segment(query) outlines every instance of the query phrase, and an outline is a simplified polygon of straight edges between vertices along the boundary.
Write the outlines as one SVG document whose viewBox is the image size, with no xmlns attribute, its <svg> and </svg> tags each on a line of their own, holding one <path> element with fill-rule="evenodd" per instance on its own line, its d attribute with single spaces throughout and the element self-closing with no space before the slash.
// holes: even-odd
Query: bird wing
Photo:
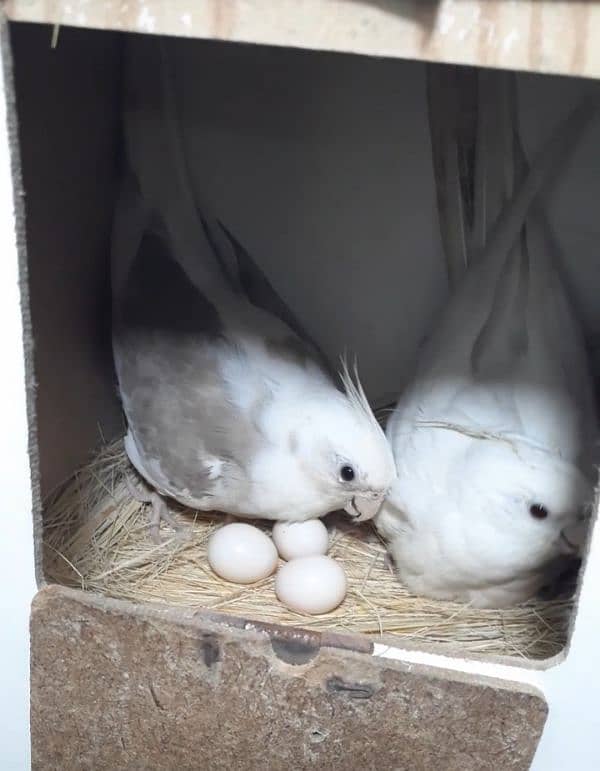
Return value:
<svg viewBox="0 0 600 771">
<path fill-rule="evenodd" d="M 113 346 L 120 391 L 136 456 L 132 458 L 139 471 L 158 489 L 186 503 L 198 504 L 206 496 L 244 495 L 245 469 L 261 438 L 251 412 L 234 404 L 226 379 L 221 376 L 222 359 L 245 354 L 224 336 L 222 320 L 215 305 L 194 286 L 172 255 L 166 231 L 156 219 L 149 221 L 144 229 L 125 283 L 113 312 Z M 254 379 L 256 405 L 269 396 L 267 386 Z"/>
<path fill-rule="evenodd" d="M 539 327 L 531 323 L 533 309 L 541 302 L 538 285 L 532 285 L 532 274 L 540 274 L 539 265 L 532 269 L 528 245 L 522 234 L 525 221 L 538 194 L 556 172 L 595 112 L 597 104 L 584 101 L 559 127 L 539 154 L 521 182 L 518 177 L 523 158 L 509 158 L 514 177 L 504 169 L 504 190 L 515 186 L 516 192 L 489 227 L 485 250 L 471 262 L 462 282 L 451 298 L 421 354 L 413 383 L 403 394 L 390 424 L 390 436 L 400 431 L 399 425 L 417 421 L 435 420 L 461 409 L 484 417 L 489 409 L 493 415 L 511 417 L 505 430 L 522 431 L 524 410 L 515 404 L 515 378 L 522 378 L 528 366 L 529 377 L 533 377 L 535 355 L 544 348 L 530 338 L 534 332 L 539 338 Z M 498 190 L 499 183 L 487 174 L 487 184 Z M 563 348 L 570 348 L 570 341 L 565 341 Z M 494 218 L 487 213 L 486 222 Z M 475 409 L 483 403 L 486 409 Z M 540 275 L 550 275 L 547 270 Z"/>
<path fill-rule="evenodd" d="M 206 207 L 197 201 L 189 180 L 171 85 L 167 52 L 161 41 L 141 38 L 127 44 L 124 87 L 125 170 L 114 221 L 112 249 L 113 299 L 113 348 L 119 385 L 129 430 L 127 445 L 130 457 L 140 472 L 159 490 L 183 502 L 205 508 L 212 499 L 216 508 L 235 512 L 248 491 L 248 469 L 252 459 L 267 440 L 261 416 L 272 395 L 273 384 L 290 378 L 327 380 L 321 354 L 247 252 Z"/>
<path fill-rule="evenodd" d="M 504 260 L 488 315 L 474 344 L 471 359 L 474 378 L 487 383 L 489 388 L 509 399 L 513 410 L 514 430 L 546 447 L 560 448 L 564 456 L 576 462 L 590 427 L 596 425 L 591 385 L 581 333 L 553 258 L 551 246 L 543 236 L 542 215 L 535 199 L 565 158 L 594 112 L 594 106 L 584 103 L 564 123 L 530 169 L 519 136 L 516 85 L 513 76 L 505 89 L 505 130 L 490 133 L 498 136 L 498 150 L 505 158 L 504 187 L 511 197 L 498 218 L 499 230 L 492 229 L 483 259 L 487 264 L 491 258 L 500 262 L 501 255 L 493 247 L 503 240 L 503 249 L 516 237 Z M 522 205 L 529 199 L 529 208 Z M 513 216 L 520 209 L 519 219 Z M 496 123 L 502 124 L 501 115 Z"/>
<path fill-rule="evenodd" d="M 254 318 L 248 305 L 264 313 L 254 314 L 257 325 L 264 329 L 265 325 L 264 312 L 269 315 L 271 334 L 292 344 L 301 349 L 331 375 L 331 370 L 325 356 L 246 250 L 218 220 L 204 200 L 199 200 L 190 180 L 183 134 L 180 125 L 175 93 L 176 80 L 173 75 L 168 41 L 140 37 L 126 42 L 125 51 L 124 74 L 124 118 L 125 152 L 128 166 L 137 183 L 145 209 L 160 214 L 169 237 L 171 253 L 194 284 L 205 295 L 211 297 L 223 316 L 235 316 L 240 312 L 246 324 Z M 118 278 L 115 284 L 116 292 L 122 284 L 132 253 L 121 249 L 114 273 Z"/>
<path fill-rule="evenodd" d="M 461 95 L 470 91 L 460 87 L 473 76 L 464 67 L 440 67 L 434 64 L 428 64 L 426 70 L 427 103 L 433 164 L 435 173 L 439 225 L 446 259 L 448 280 L 451 287 L 455 287 L 462 279 L 469 260 L 468 208 L 466 198 L 465 181 L 468 177 L 468 163 L 465 147 L 471 145 L 472 137 L 462 135 L 469 120 L 464 120 L 463 115 L 469 112 L 460 102 Z"/>
</svg>

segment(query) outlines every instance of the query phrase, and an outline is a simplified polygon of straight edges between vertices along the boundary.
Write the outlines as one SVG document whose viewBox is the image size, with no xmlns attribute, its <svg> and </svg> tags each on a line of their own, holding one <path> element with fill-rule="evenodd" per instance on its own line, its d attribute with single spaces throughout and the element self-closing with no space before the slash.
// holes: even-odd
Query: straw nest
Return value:
<svg viewBox="0 0 600 771">
<path fill-rule="evenodd" d="M 49 581 L 99 592 L 115 598 L 162 603 L 190 608 L 206 608 L 251 619 L 318 630 L 325 629 L 361 633 L 390 640 L 390 635 L 401 635 L 400 644 L 443 644 L 473 655 L 505 655 L 539 659 L 557 654 L 564 646 L 573 599 L 535 600 L 513 609 L 500 611 L 480 610 L 466 606 L 414 597 L 401 586 L 385 558 L 385 550 L 371 527 L 351 527 L 340 518 L 331 517 L 332 543 L 329 554 L 342 564 L 348 576 L 348 596 L 337 610 L 319 617 L 304 616 L 284 608 L 275 597 L 272 577 L 251 586 L 232 585 L 216 577 L 209 568 L 206 557 L 207 539 L 223 522 L 223 517 L 190 511 L 171 503 L 171 510 L 176 519 L 186 524 L 184 537 L 162 525 L 162 544 L 156 545 L 148 537 L 148 514 L 146 505 L 133 500 L 126 481 L 131 469 L 120 441 L 106 447 L 47 502 L 44 545 L 46 575 Z"/>
</svg>

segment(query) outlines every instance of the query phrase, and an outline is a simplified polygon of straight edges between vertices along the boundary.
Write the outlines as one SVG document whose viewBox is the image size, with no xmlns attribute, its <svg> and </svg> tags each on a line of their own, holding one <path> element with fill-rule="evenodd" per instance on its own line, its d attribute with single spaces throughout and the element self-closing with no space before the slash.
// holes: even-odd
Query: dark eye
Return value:
<svg viewBox="0 0 600 771">
<path fill-rule="evenodd" d="M 529 508 L 530 513 L 534 518 L 539 519 L 545 519 L 548 517 L 549 513 L 546 507 L 540 504 L 532 504 Z"/>
<path fill-rule="evenodd" d="M 343 465 L 340 472 L 341 479 L 346 482 L 352 481 L 355 477 L 355 473 L 352 467 L 348 465 Z"/>
</svg>

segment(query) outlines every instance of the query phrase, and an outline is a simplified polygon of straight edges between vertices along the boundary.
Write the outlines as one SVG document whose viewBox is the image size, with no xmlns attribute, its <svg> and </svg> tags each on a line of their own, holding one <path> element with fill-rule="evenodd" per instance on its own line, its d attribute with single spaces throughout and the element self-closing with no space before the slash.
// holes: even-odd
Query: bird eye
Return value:
<svg viewBox="0 0 600 771">
<path fill-rule="evenodd" d="M 545 519 L 548 517 L 549 513 L 546 507 L 540 504 L 534 504 L 530 505 L 529 510 L 531 516 L 537 519 Z"/>
<path fill-rule="evenodd" d="M 352 481 L 355 477 L 355 473 L 352 467 L 348 465 L 343 465 L 340 472 L 341 479 L 346 482 Z"/>
</svg>

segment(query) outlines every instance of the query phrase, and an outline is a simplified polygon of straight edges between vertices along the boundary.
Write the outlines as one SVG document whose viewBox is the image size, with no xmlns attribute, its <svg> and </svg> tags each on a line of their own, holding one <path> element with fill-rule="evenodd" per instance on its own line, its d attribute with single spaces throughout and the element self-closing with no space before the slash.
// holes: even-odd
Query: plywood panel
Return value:
<svg viewBox="0 0 600 771">
<path fill-rule="evenodd" d="M 208 0 L 202 3 L 188 0 L 6 0 L 4 6 L 10 18 L 16 20 L 247 42 L 405 58 L 421 59 L 495 67 L 600 77 L 600 2 L 565 0 L 279 0 Z"/>
<path fill-rule="evenodd" d="M 37 431 L 42 496 L 46 494 L 89 458 L 89 452 L 122 428 L 112 371 L 109 326 L 109 242 L 116 176 L 118 81 L 118 51 L 114 35 L 65 30 L 60 51 L 51 50 L 43 27 L 17 25 L 11 31 L 26 221 L 26 236 L 36 389 Z"/>
<path fill-rule="evenodd" d="M 499 683 L 391 661 L 322 644 L 296 629 L 292 633 L 245 624 L 243 628 L 215 623 L 199 611 L 180 614 L 94 598 L 87 594 L 54 586 L 41 590 L 34 603 L 32 618 L 32 722 L 33 768 L 37 771 L 143 769 L 159 771 L 292 769 L 375 769 L 469 771 L 528 770 L 546 718 L 547 707 L 542 696 Z"/>
</svg>

